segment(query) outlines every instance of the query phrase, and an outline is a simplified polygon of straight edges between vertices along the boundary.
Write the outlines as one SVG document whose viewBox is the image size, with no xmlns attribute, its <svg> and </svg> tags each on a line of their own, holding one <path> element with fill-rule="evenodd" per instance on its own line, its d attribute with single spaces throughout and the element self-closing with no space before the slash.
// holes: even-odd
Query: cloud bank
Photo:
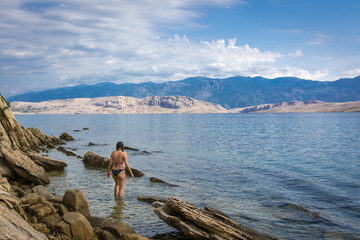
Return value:
<svg viewBox="0 0 360 240">
<path fill-rule="evenodd" d="M 303 55 L 301 50 L 284 53 L 262 50 L 247 44 L 237 44 L 237 39 L 216 39 L 211 41 L 201 40 L 194 41 L 186 36 L 180 36 L 175 33 L 183 29 L 189 28 L 193 29 L 205 27 L 196 22 L 203 15 L 198 9 L 204 6 L 223 7 L 245 3 L 244 1 L 219 0 L 205 1 L 176 0 L 160 1 L 156 0 L 122 1 L 109 0 L 105 1 L 96 0 L 92 1 L 75 0 L 55 1 L 50 2 L 38 0 L 29 1 L 11 0 L 2 0 L 0 4 L 1 21 L 0 26 L 0 52 L 1 74 L 3 78 L 2 89 L 11 89 L 12 81 L 22 85 L 26 88 L 45 88 L 105 81 L 122 82 L 133 82 L 177 80 L 192 76 L 227 77 L 236 75 L 269 77 L 292 76 L 309 79 L 320 79 L 330 72 L 324 69 L 313 72 L 285 64 L 280 64 L 279 59 L 286 63 L 286 59 L 300 59 Z"/>
</svg>

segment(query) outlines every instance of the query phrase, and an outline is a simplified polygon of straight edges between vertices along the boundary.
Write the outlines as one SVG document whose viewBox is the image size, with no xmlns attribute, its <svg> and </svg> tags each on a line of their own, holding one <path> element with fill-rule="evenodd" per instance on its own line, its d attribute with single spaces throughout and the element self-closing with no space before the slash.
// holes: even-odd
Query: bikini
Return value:
<svg viewBox="0 0 360 240">
<path fill-rule="evenodd" d="M 124 170 L 126 169 L 119 169 L 117 170 L 112 170 L 112 172 L 115 177 L 119 174 Z"/>
</svg>

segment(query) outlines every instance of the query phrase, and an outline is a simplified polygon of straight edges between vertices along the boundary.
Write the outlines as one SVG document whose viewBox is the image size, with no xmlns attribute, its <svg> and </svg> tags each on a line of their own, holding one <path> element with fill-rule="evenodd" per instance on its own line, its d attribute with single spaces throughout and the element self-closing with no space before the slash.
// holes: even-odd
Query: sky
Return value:
<svg viewBox="0 0 360 240">
<path fill-rule="evenodd" d="M 332 81 L 342 78 L 351 78 L 360 75 L 360 0 L 164 0 L 31 0 L 0 0 L 0 93 L 6 97 L 25 92 L 83 84 L 93 84 L 102 82 L 129 83 L 174 81 L 196 76 L 203 76 L 215 78 L 224 78 L 232 76 L 260 76 L 268 78 L 285 77 L 291 76 L 305 79 L 323 81 Z"/>
</svg>

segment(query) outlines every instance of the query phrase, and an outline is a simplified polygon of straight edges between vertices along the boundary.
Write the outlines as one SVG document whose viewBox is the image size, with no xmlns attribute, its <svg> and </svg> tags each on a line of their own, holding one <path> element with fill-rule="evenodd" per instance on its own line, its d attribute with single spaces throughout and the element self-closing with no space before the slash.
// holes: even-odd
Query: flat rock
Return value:
<svg viewBox="0 0 360 240">
<path fill-rule="evenodd" d="M 14 150 L 7 144 L 0 144 L 0 152 L 5 158 L 8 163 L 14 170 L 18 174 L 25 179 L 37 184 L 45 185 L 51 183 L 45 172 L 44 168 L 38 165 L 22 152 L 18 150 Z"/>
<path fill-rule="evenodd" d="M 27 156 L 29 157 L 35 162 L 39 165 L 43 167 L 46 171 L 60 171 L 64 170 L 65 167 L 67 167 L 67 165 L 65 162 L 58 160 L 53 159 L 49 157 L 43 156 L 39 154 L 32 152 L 26 152 Z"/>
</svg>

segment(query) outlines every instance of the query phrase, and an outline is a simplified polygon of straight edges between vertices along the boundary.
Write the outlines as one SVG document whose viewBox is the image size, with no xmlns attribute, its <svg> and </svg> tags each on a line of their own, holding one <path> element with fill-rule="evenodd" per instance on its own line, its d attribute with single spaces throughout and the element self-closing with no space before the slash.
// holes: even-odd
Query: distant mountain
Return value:
<svg viewBox="0 0 360 240">
<path fill-rule="evenodd" d="M 80 98 L 61 100 L 55 100 L 39 102 L 20 102 L 16 101 L 11 103 L 11 110 L 15 113 L 58 114 L 117 114 L 126 113 L 137 114 L 160 113 L 225 113 L 228 111 L 219 105 L 194 99 L 189 97 L 175 96 L 154 96 L 141 99 L 130 97 L 117 96 L 119 97 Z"/>
<path fill-rule="evenodd" d="M 67 87 L 34 92 L 30 92 L 10 97 L 8 97 L 8 101 L 21 101 L 36 102 L 59 99 L 80 98 L 90 98 L 110 96 L 128 96 L 138 98 L 143 98 L 149 96 L 186 96 L 201 100 L 219 104 L 228 109 L 272 103 L 295 101 L 318 100 L 328 102 L 337 102 L 360 101 L 360 76 L 352 79 L 342 79 L 332 82 L 324 82 L 307 80 L 290 77 L 286 77 L 273 79 L 268 79 L 260 77 L 234 77 L 222 79 L 217 79 L 202 77 L 196 77 L 178 81 L 172 81 L 161 83 L 156 83 L 150 82 L 135 84 L 125 83 L 127 84 L 102 83 L 91 85 L 80 85 L 73 87 Z"/>
</svg>

